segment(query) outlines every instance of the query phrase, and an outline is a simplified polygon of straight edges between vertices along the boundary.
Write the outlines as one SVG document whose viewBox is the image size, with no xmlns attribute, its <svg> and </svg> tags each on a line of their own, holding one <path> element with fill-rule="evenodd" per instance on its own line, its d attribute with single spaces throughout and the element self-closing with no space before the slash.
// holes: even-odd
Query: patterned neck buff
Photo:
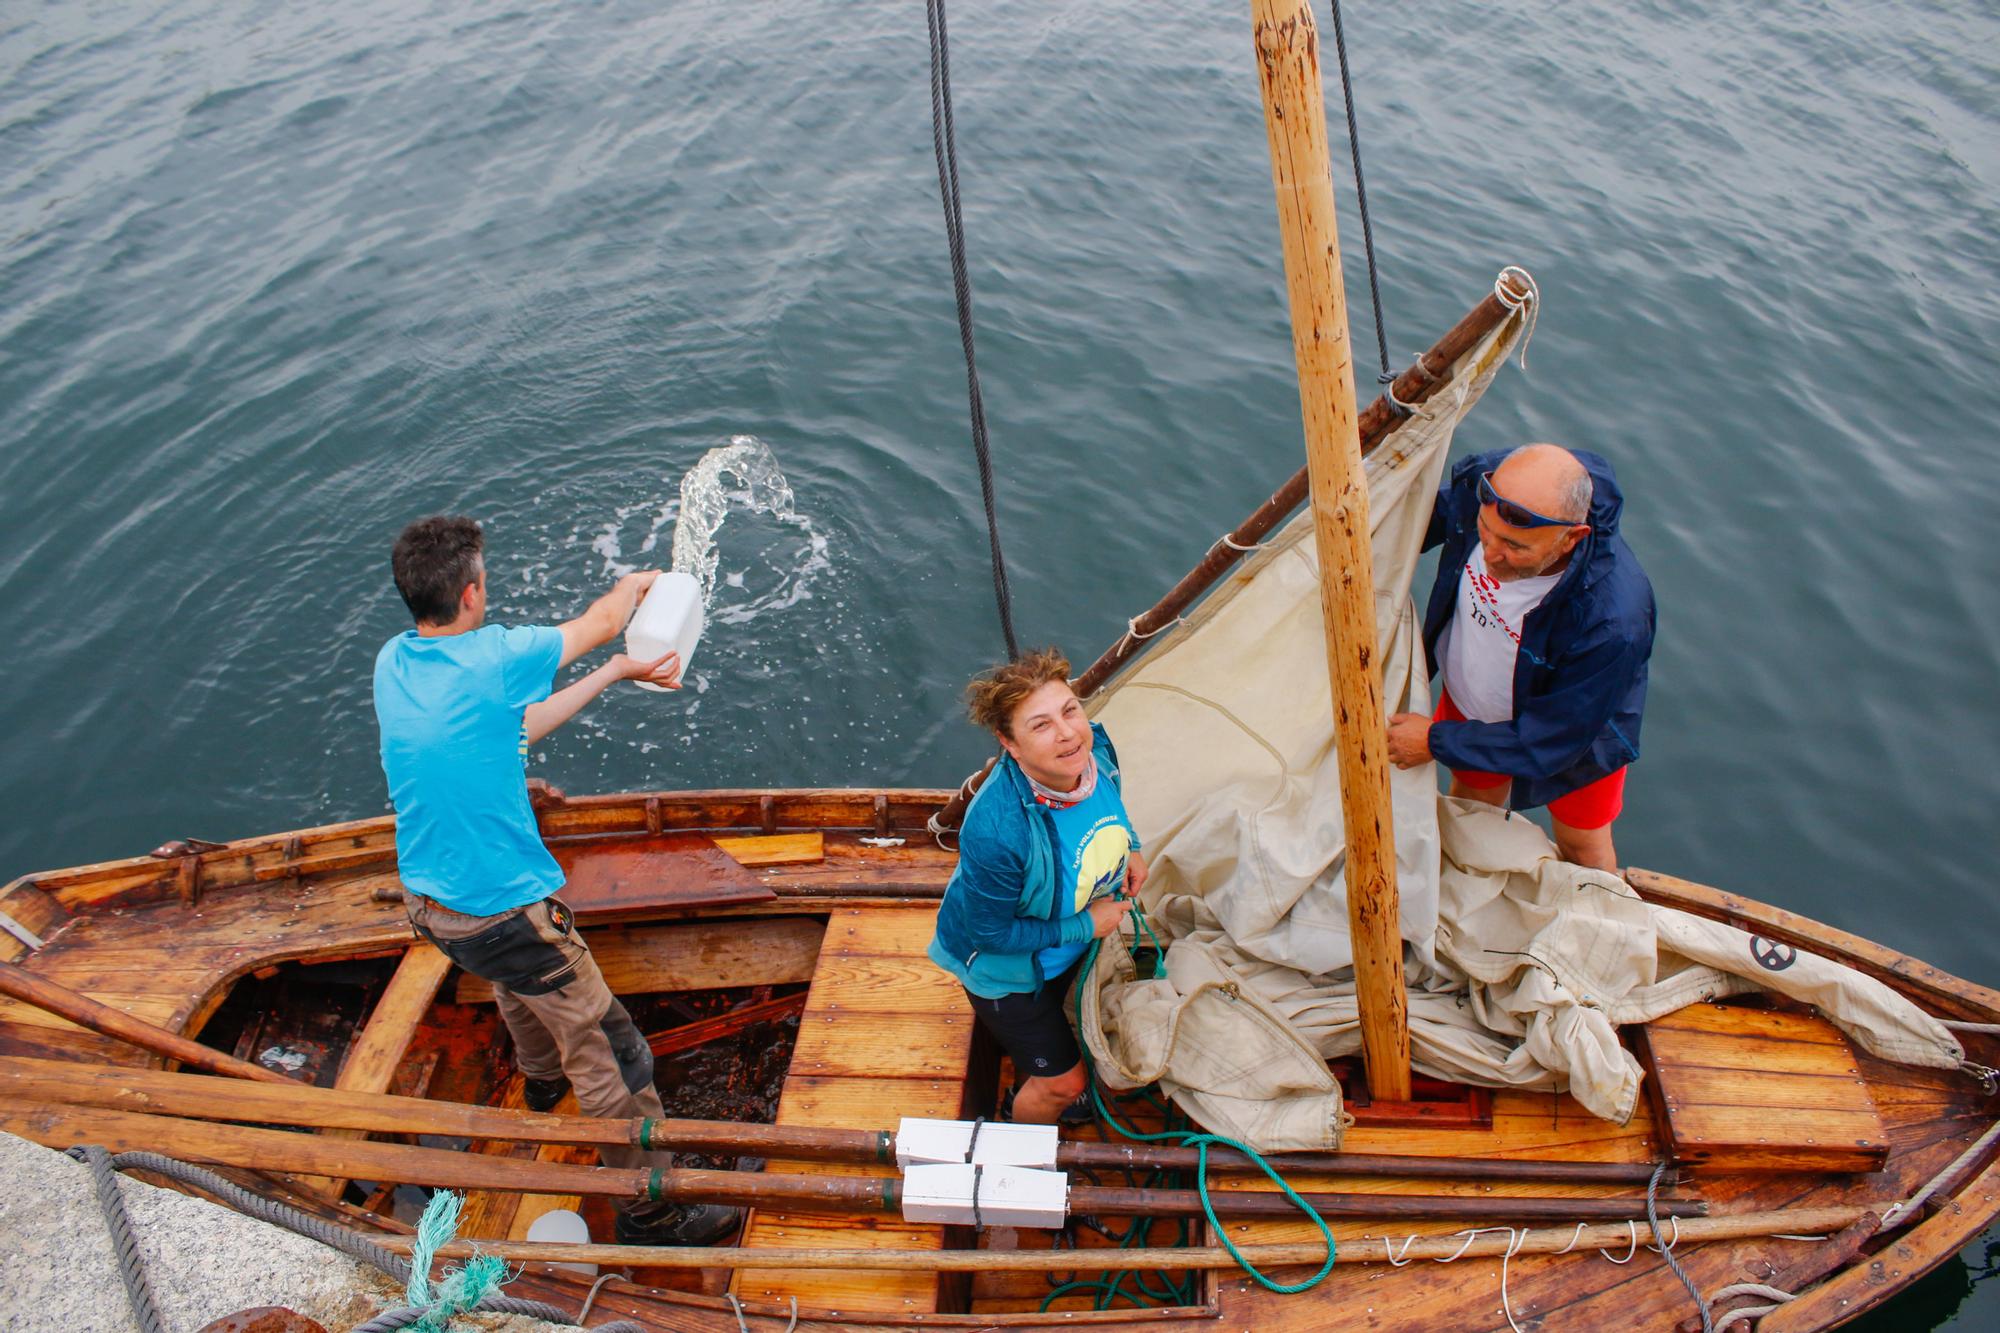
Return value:
<svg viewBox="0 0 2000 1333">
<path fill-rule="evenodd" d="M 1094 793 L 1098 772 L 1093 753 L 1090 757 L 1081 781 L 1072 792 L 1060 792 L 1044 785 L 1023 770 L 1029 781 L 1036 800 L 1041 804 L 1060 809 L 1078 804 L 1087 799 Z"/>
</svg>

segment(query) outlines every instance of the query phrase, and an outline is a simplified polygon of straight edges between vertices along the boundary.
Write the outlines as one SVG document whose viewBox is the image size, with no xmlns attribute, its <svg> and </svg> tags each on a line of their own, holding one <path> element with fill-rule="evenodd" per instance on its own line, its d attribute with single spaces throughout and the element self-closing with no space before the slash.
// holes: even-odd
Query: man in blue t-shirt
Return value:
<svg viewBox="0 0 2000 1333">
<path fill-rule="evenodd" d="M 648 663 L 620 654 L 558 691 L 553 688 L 556 671 L 618 636 L 659 571 L 629 574 L 576 618 L 557 626 L 486 626 L 487 587 L 481 528 L 470 518 L 433 516 L 408 525 L 391 557 L 395 582 L 417 625 L 385 643 L 376 659 L 373 684 L 383 767 L 397 815 L 398 868 L 412 925 L 457 965 L 491 982 L 500 1014 L 512 1035 L 530 1109 L 548 1111 L 573 1087 L 583 1113 L 607 1118 L 664 1117 L 648 1043 L 608 987 L 560 898 L 563 875 L 541 839 L 525 781 L 526 748 L 563 724 L 615 681 L 633 679 L 678 689 L 681 665 L 673 652 Z M 741 1210 L 711 1205 L 641 1203 L 617 1214 L 617 1238 L 626 1244 L 709 1244 L 735 1232 Z M 671 1155 L 630 1148 L 602 1148 L 606 1166 L 670 1167 Z"/>
</svg>

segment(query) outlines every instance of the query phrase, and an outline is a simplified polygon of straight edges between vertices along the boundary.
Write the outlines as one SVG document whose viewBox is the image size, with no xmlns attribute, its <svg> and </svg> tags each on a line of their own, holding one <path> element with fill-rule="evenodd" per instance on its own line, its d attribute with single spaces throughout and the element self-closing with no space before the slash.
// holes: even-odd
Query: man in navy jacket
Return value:
<svg viewBox="0 0 2000 1333">
<path fill-rule="evenodd" d="M 1443 546 L 1425 618 L 1424 643 L 1440 698 L 1435 715 L 1397 714 L 1389 723 L 1389 758 L 1403 768 L 1435 759 L 1453 769 L 1452 794 L 1523 809 L 1548 805 L 1560 854 L 1570 862 L 1617 870 L 1611 827 L 1621 811 L 1626 768 L 1636 758 L 1656 612 L 1650 582 L 1617 530 L 1622 498 L 1609 463 L 1595 454 L 1535 444 L 1468 457 L 1454 467 L 1435 504 L 1424 547 Z"/>
</svg>

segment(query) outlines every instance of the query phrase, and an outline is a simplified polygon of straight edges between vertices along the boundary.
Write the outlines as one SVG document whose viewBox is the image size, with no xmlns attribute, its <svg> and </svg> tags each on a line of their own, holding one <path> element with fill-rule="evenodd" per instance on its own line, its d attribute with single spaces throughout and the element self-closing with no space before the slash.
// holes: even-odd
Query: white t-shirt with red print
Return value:
<svg viewBox="0 0 2000 1333">
<path fill-rule="evenodd" d="M 1514 675 L 1523 622 L 1561 578 L 1561 572 L 1503 582 L 1489 575 L 1482 550 L 1475 544 L 1460 577 L 1455 615 L 1443 635 L 1439 649 L 1444 685 L 1456 707 L 1467 719 L 1484 722 L 1512 721 Z"/>
</svg>

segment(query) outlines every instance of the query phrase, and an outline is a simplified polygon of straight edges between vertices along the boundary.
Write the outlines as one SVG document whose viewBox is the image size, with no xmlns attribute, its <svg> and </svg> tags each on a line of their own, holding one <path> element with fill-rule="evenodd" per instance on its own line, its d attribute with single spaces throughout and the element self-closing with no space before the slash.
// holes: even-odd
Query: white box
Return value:
<svg viewBox="0 0 2000 1333">
<path fill-rule="evenodd" d="M 999 1165 L 1051 1169 L 1057 1167 L 1058 1128 L 1052 1125 L 987 1122 L 979 1126 L 977 1141 L 973 1141 L 973 1121 L 901 1118 L 895 1142 L 899 1168 L 928 1163 L 965 1163 L 968 1143 L 974 1148 L 973 1163 L 991 1166 Z"/>
<path fill-rule="evenodd" d="M 1010 1166 L 975 1167 L 961 1162 L 910 1166 L 904 1172 L 902 1210 L 905 1221 L 971 1225 L 1060 1228 L 1067 1217 L 1067 1173 Z M 978 1213 L 972 1205 L 976 1171 L 978 1175 Z"/>
</svg>

